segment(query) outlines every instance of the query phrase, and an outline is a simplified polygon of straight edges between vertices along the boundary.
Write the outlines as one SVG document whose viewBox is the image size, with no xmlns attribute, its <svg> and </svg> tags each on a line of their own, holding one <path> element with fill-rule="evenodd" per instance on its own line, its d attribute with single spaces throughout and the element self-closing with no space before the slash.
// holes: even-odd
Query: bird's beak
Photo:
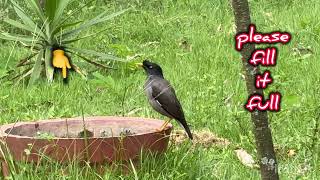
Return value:
<svg viewBox="0 0 320 180">
<path fill-rule="evenodd" d="M 142 63 L 135 63 L 136 67 L 141 67 L 139 68 L 143 67 L 143 64 Z"/>
</svg>

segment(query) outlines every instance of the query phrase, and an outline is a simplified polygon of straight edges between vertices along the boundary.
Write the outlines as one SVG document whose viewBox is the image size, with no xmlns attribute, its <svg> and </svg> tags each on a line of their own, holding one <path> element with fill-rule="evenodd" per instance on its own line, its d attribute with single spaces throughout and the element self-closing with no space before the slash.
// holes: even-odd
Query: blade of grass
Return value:
<svg viewBox="0 0 320 180">
<path fill-rule="evenodd" d="M 15 174 L 17 174 L 16 164 L 11 154 L 10 155 L 10 151 L 5 141 L 3 140 L 1 140 L 0 143 L 0 155 L 4 161 L 8 166 L 9 174 L 10 172 L 11 177 L 14 177 L 11 179 L 15 180 Z"/>
<path fill-rule="evenodd" d="M 135 168 L 133 163 L 131 159 L 129 159 L 131 167 L 132 168 L 135 180 L 138 180 L 139 179 L 136 171 L 136 168 Z"/>
</svg>

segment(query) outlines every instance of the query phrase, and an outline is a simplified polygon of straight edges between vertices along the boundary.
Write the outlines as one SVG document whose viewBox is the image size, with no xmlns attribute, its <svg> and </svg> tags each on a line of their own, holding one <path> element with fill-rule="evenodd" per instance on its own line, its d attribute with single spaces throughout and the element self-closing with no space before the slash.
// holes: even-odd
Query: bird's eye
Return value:
<svg viewBox="0 0 320 180">
<path fill-rule="evenodd" d="M 150 65 L 149 68 L 152 69 L 153 67 L 154 66 Z"/>
</svg>

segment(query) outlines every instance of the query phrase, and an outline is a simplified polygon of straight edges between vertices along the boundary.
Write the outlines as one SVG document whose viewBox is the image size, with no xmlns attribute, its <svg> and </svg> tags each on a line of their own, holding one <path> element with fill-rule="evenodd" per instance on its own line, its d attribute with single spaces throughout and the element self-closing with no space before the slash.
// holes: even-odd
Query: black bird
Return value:
<svg viewBox="0 0 320 180">
<path fill-rule="evenodd" d="M 176 119 L 179 124 L 184 128 L 189 138 L 192 140 L 193 138 L 192 134 L 185 119 L 184 113 L 180 103 L 176 96 L 175 91 L 171 86 L 169 82 L 164 78 L 163 73 L 161 67 L 157 64 L 146 60 L 141 63 L 136 64 L 143 67 L 147 75 L 147 79 L 145 83 L 144 88 L 150 104 L 154 110 L 165 116 L 169 118 L 161 127 L 158 131 L 162 131 L 170 121 L 172 119 Z"/>
</svg>

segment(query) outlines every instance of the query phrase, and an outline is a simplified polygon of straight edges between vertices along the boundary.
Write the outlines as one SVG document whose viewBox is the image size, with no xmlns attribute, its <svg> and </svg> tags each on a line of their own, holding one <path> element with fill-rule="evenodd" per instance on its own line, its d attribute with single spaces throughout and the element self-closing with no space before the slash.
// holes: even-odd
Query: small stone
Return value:
<svg viewBox="0 0 320 180">
<path fill-rule="evenodd" d="M 120 131 L 120 136 L 127 136 L 135 134 L 136 133 L 130 132 L 132 131 L 128 128 L 122 128 L 121 133 Z"/>
<path fill-rule="evenodd" d="M 107 130 L 101 130 L 100 132 L 100 136 L 103 137 L 112 137 L 113 135 L 112 131 L 111 130 L 111 129 Z"/>
</svg>

